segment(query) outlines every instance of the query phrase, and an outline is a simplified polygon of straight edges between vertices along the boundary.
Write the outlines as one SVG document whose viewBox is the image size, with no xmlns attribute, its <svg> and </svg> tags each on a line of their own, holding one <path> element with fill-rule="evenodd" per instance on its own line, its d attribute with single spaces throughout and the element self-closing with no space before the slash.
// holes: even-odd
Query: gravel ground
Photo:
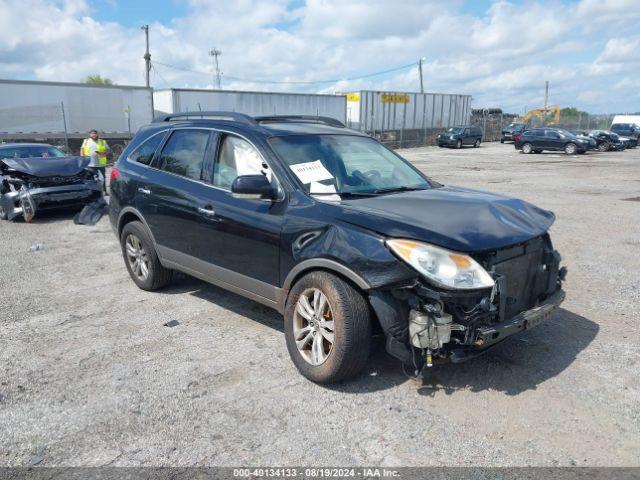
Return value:
<svg viewBox="0 0 640 480">
<path fill-rule="evenodd" d="M 569 269 L 566 303 L 546 324 L 502 344 L 483 357 L 467 363 L 432 368 L 421 385 L 405 377 L 399 365 L 377 342 L 367 371 L 355 381 L 330 387 L 317 386 L 299 375 L 287 355 L 280 316 L 265 307 L 194 279 L 184 278 L 158 294 L 138 290 L 126 273 L 117 243 L 106 218 L 94 227 L 75 226 L 69 212 L 40 216 L 32 224 L 1 222 L 0 335 L 0 465 L 78 466 L 337 465 L 640 466 L 640 382 L 638 377 L 640 300 L 640 150 L 569 157 L 557 154 L 525 155 L 516 153 L 511 145 L 487 144 L 478 149 L 446 150 L 428 147 L 401 153 L 438 181 L 518 196 L 557 213 L 552 236 Z M 180 324 L 172 328 L 162 325 L 175 318 Z"/>
</svg>

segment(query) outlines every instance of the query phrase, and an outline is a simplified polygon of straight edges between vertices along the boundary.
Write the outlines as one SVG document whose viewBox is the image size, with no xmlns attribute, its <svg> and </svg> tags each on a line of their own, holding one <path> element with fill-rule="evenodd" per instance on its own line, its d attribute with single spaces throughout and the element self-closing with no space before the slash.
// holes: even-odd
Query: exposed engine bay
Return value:
<svg viewBox="0 0 640 480">
<path fill-rule="evenodd" d="M 511 335 L 533 327 L 545 320 L 564 300 L 565 295 L 560 286 L 567 273 L 566 268 L 560 268 L 560 255 L 553 249 L 548 233 L 524 243 L 498 250 L 471 255 L 491 276 L 495 282 L 492 288 L 467 291 L 458 291 L 435 288 L 420 279 L 405 285 L 399 285 L 370 292 L 370 300 L 387 338 L 387 349 L 389 353 L 402 360 L 405 365 L 415 367 L 416 374 L 424 365 L 429 366 L 441 362 L 461 362 L 474 357 Z"/>
<path fill-rule="evenodd" d="M 34 157 L 30 158 L 0 159 L 0 218 L 12 220 L 22 215 L 26 222 L 30 222 L 38 211 L 46 209 L 84 205 L 102 197 L 102 184 L 104 180 L 100 173 L 87 168 L 90 160 L 86 157 L 69 157 L 52 158 Z"/>
</svg>

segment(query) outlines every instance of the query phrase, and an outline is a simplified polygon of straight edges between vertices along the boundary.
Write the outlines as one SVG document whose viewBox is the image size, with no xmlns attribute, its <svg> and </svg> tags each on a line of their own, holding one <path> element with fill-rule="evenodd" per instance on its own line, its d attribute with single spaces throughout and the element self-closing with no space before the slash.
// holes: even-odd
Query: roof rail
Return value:
<svg viewBox="0 0 640 480">
<path fill-rule="evenodd" d="M 231 120 L 254 126 L 258 126 L 258 122 L 252 117 L 242 113 L 222 111 L 191 111 L 189 112 L 183 112 L 159 115 L 153 119 L 153 123 L 167 122 L 173 120 L 194 118 L 199 119 L 210 119 Z"/>
<path fill-rule="evenodd" d="M 255 120 L 260 123 L 265 122 L 294 122 L 317 123 L 340 128 L 346 128 L 345 124 L 336 119 L 328 117 L 308 115 L 275 115 L 271 116 L 265 116 L 255 117 Z"/>
</svg>

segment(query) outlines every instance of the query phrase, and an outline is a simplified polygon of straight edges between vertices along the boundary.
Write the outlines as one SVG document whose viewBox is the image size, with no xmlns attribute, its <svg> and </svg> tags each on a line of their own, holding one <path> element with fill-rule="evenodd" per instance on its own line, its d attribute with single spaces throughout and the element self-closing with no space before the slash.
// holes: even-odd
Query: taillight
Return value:
<svg viewBox="0 0 640 480">
<path fill-rule="evenodd" d="M 516 141 L 520 141 L 520 134 L 518 134 L 514 136 L 514 140 Z"/>
<path fill-rule="evenodd" d="M 110 177 L 110 182 L 114 182 L 118 177 L 119 175 L 119 171 L 117 167 L 115 167 L 111 170 Z"/>
</svg>

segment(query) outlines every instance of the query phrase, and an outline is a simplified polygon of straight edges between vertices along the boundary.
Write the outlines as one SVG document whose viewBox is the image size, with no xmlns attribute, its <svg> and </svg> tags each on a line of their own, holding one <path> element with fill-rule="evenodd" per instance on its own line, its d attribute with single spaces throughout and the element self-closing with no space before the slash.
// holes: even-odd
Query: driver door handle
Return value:
<svg viewBox="0 0 640 480">
<path fill-rule="evenodd" d="M 138 192 L 143 194 L 147 195 L 151 194 L 151 190 L 150 190 L 146 188 L 138 188 Z"/>
<path fill-rule="evenodd" d="M 210 207 L 209 206 L 205 207 L 198 207 L 198 212 L 204 215 L 211 217 L 215 216 L 216 212 Z"/>
</svg>

